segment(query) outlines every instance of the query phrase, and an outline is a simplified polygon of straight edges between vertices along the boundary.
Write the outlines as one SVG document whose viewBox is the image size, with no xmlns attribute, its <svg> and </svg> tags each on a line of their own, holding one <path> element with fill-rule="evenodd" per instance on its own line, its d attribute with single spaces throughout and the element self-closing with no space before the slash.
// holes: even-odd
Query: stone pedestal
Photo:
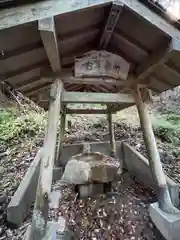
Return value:
<svg viewBox="0 0 180 240">
<path fill-rule="evenodd" d="M 94 195 L 99 194 L 103 194 L 104 192 L 104 184 L 101 183 L 97 184 L 92 184 L 94 183 L 90 184 L 77 185 L 77 190 L 80 198 L 93 196 Z"/>
<path fill-rule="evenodd" d="M 111 183 L 91 183 L 89 184 L 77 185 L 77 191 L 79 195 L 80 198 L 87 197 L 95 196 L 96 195 L 100 194 L 104 194 L 111 190 Z"/>
<path fill-rule="evenodd" d="M 179 214 L 172 214 L 163 212 L 159 207 L 158 203 L 157 202 L 150 205 L 149 210 L 150 216 L 152 220 L 163 236 L 168 240 L 178 240 L 180 239 L 180 235 L 179 231 L 180 227 L 180 212 L 179 210 Z"/>
</svg>

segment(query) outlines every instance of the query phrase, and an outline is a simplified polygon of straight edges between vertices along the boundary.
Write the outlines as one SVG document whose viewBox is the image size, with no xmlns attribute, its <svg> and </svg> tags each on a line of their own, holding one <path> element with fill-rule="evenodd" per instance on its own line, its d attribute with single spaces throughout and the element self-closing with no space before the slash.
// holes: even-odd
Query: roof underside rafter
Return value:
<svg viewBox="0 0 180 240">
<path fill-rule="evenodd" d="M 37 97 L 45 92 L 47 96 L 49 86 L 54 76 L 60 76 L 64 83 L 65 90 L 70 91 L 115 92 L 124 91 L 138 83 L 146 84 L 150 88 L 157 92 L 161 92 L 165 90 L 170 89 L 180 84 L 180 49 L 179 45 L 180 35 L 179 31 L 152 12 L 136 0 L 107 1 L 99 0 L 94 3 L 89 4 L 89 1 L 78 1 L 76 5 L 70 1 L 66 2 L 53 0 L 48 0 L 42 3 L 40 2 L 36 4 L 28 5 L 14 9 L 0 10 L 0 39 L 1 53 L 0 58 L 1 62 L 0 77 L 0 81 L 6 81 L 22 92 L 33 98 Z M 88 51 L 102 49 L 119 55 L 131 64 L 129 75 L 126 81 L 117 80 L 110 78 L 99 78 L 97 83 L 97 78 L 75 78 L 73 69 L 75 57 L 79 57 Z"/>
</svg>

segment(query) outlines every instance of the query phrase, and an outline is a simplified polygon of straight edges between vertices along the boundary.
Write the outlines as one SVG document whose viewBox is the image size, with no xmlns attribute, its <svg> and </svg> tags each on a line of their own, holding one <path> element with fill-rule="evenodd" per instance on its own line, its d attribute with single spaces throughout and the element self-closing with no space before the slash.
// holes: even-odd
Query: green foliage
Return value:
<svg viewBox="0 0 180 240">
<path fill-rule="evenodd" d="M 155 116 L 153 120 L 153 125 L 156 136 L 158 136 L 162 141 L 166 141 L 173 144 L 178 145 L 180 142 L 180 116 L 172 113 L 173 114 L 169 114 L 155 115 Z"/>
<path fill-rule="evenodd" d="M 0 112 L 0 142 L 11 142 L 15 140 L 19 140 L 19 138 L 24 139 L 24 138 L 33 137 L 37 134 L 43 131 L 44 131 L 44 127 L 46 126 L 46 118 L 45 114 L 40 114 L 34 111 L 30 111 L 21 113 L 16 110 L 18 109 L 12 108 L 10 109 L 1 109 Z"/>
</svg>

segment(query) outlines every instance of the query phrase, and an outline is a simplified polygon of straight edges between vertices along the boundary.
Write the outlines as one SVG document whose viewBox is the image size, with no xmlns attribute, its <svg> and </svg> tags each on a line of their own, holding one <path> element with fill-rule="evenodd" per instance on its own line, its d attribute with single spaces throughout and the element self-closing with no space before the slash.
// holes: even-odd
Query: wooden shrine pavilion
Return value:
<svg viewBox="0 0 180 240">
<path fill-rule="evenodd" d="M 40 106 L 49 111 L 48 126 L 44 144 L 41 162 L 41 170 L 29 240 L 51 239 L 45 237 L 47 230 L 48 208 L 48 200 L 51 190 L 53 166 L 62 164 L 57 161 L 60 152 L 64 129 L 65 115 L 70 113 L 87 114 L 108 114 L 112 154 L 115 155 L 115 143 L 112 128 L 112 113 L 136 104 L 139 114 L 152 173 L 157 185 L 157 193 L 160 208 L 164 211 L 173 213 L 178 210 L 172 205 L 167 186 L 147 109 L 146 102 L 150 97 L 149 89 L 158 94 L 164 91 L 180 85 L 180 32 L 170 23 L 153 12 L 137 0 L 123 0 L 119 1 L 99 0 L 48 0 L 26 5 L 0 10 L 0 80 L 8 83 L 34 101 Z M 107 109 L 76 109 L 68 108 L 68 103 L 99 103 L 107 105 Z M 61 114 L 61 131 L 58 151 L 56 147 L 59 116 Z"/>
</svg>

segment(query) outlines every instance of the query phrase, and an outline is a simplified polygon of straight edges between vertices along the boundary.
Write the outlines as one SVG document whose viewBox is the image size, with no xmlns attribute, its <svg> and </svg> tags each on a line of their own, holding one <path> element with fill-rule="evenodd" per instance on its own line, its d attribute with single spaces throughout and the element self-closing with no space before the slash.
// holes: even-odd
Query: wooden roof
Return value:
<svg viewBox="0 0 180 240">
<path fill-rule="evenodd" d="M 52 76 L 56 75 L 60 75 L 65 84 L 65 91 L 72 91 L 113 92 L 125 91 L 129 87 L 137 83 L 147 84 L 151 89 L 158 93 L 180 85 L 180 33 L 177 29 L 136 0 L 125 0 L 117 1 L 95 0 L 90 1 L 86 0 L 72 1 L 63 0 L 59 1 L 55 0 L 39 1 L 39 3 L 8 9 L 0 10 L 0 81 L 6 81 L 14 86 L 15 88 L 36 101 L 41 94 L 48 97 L 49 86 L 52 81 Z M 83 79 L 74 79 L 73 74 L 74 60 L 76 56 L 81 56 L 85 53 L 91 50 L 98 50 L 103 49 L 119 55 L 129 62 L 131 66 L 128 78 L 123 84 L 115 82 L 111 84 L 107 84 L 103 78 L 99 85 L 92 81 L 86 81 Z"/>
</svg>

